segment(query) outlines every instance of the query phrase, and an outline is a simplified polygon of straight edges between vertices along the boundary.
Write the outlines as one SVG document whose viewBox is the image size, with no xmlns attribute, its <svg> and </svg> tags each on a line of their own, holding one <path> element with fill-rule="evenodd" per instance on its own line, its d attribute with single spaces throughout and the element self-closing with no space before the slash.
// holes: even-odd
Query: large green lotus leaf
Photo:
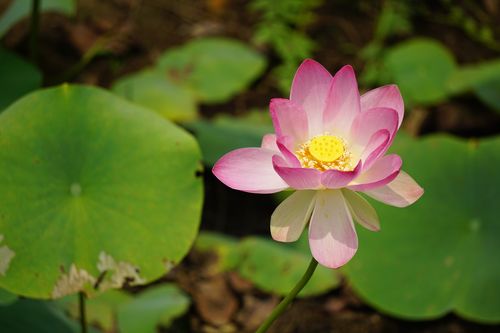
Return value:
<svg viewBox="0 0 500 333">
<path fill-rule="evenodd" d="M 170 267 L 181 260 L 191 245 L 197 233 L 202 205 L 202 181 L 198 176 L 200 154 L 196 142 L 188 133 L 154 113 L 126 101 L 98 88 L 64 85 L 60 87 L 35 92 L 14 103 L 0 115 L 0 228 L 2 239 L 0 257 L 0 286 L 19 295 L 41 298 L 59 297 L 83 290 L 91 295 L 95 289 L 103 290 L 120 286 L 125 281 L 129 284 L 148 282 L 161 276 Z"/>
<path fill-rule="evenodd" d="M 165 74 L 149 70 L 127 76 L 117 81 L 112 88 L 114 92 L 138 104 L 157 112 L 168 119 L 179 122 L 192 120 L 198 117 L 197 106 L 191 92 L 179 85 L 171 82 Z"/>
<path fill-rule="evenodd" d="M 168 327 L 174 319 L 185 313 L 189 308 L 190 300 L 179 288 L 172 284 L 163 284 L 163 285 L 151 288 L 143 292 L 130 302 L 119 306 L 118 311 L 118 325 L 121 333 L 156 333 L 158 326 Z"/>
<path fill-rule="evenodd" d="M 452 55 L 446 48 L 436 41 L 429 39 L 413 39 L 404 42 L 394 47 L 387 52 L 384 62 L 385 67 L 390 73 L 394 80 L 398 85 L 406 101 L 418 104 L 431 104 L 439 102 L 443 100 L 447 97 L 447 84 L 448 80 L 453 73 L 456 67 L 455 61 Z"/>
<path fill-rule="evenodd" d="M 240 246 L 243 259 L 238 269 L 241 275 L 252 282 L 261 289 L 272 293 L 285 296 L 289 293 L 304 274 L 312 257 L 309 252 L 304 252 L 288 244 L 280 243 L 262 238 L 254 237 L 250 237 L 242 241 Z M 334 270 L 328 269 L 322 266 L 318 266 L 312 278 L 299 294 L 302 297 L 322 294 L 338 286 L 340 281 Z"/>
<path fill-rule="evenodd" d="M 206 120 L 200 120 L 192 122 L 186 124 L 186 127 L 195 133 L 201 148 L 204 162 L 208 165 L 212 165 L 221 157 L 228 152 L 237 148 L 250 147 L 260 147 L 263 135 L 274 132 L 268 114 L 261 111 L 255 111 L 244 117 L 237 117 L 225 115 L 216 118 L 210 121 Z M 261 115 L 265 113 L 266 121 Z"/>
<path fill-rule="evenodd" d="M 173 79 L 191 88 L 200 101 L 208 103 L 224 102 L 231 97 L 246 87 L 262 73 L 266 64 L 264 57 L 246 45 L 238 41 L 224 38 L 205 38 L 192 41 L 180 47 L 169 50 L 158 59 L 158 68 Z"/>
<path fill-rule="evenodd" d="M 417 141 L 406 139 L 400 140 L 392 150 L 403 157 L 404 169 L 412 175 L 425 190 L 423 197 L 412 206 L 402 209 L 375 203 L 382 225 L 382 230 L 378 233 L 368 232 L 359 227 L 360 248 L 356 256 L 345 268 L 353 288 L 368 302 L 383 312 L 411 319 L 425 319 L 439 317 L 450 311 L 454 311 L 463 317 L 482 322 L 500 322 L 500 266 L 498 258 L 500 251 L 500 223 L 497 210 L 500 193 L 500 177 L 498 171 L 500 163 L 500 137 L 478 141 L 464 141 L 448 137 L 436 136 Z"/>
<path fill-rule="evenodd" d="M 25 61 L 16 55 L 1 48 L 0 49 L 0 101 L 0 111 L 25 94 L 40 87 L 43 78 L 37 68 L 28 62 Z"/>
<path fill-rule="evenodd" d="M 17 22 L 21 19 L 28 16 L 31 11 L 32 1 L 26 0 L 12 0 L 10 5 L 0 18 L 0 38 Z M 70 15 L 75 12 L 75 0 L 40 0 L 41 11 L 51 12 L 58 12 Z"/>
</svg>

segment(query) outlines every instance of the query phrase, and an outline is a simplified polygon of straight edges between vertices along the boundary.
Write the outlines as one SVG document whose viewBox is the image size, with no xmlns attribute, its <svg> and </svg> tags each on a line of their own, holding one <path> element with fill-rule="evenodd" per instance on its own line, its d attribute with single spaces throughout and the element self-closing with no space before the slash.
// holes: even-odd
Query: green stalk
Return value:
<svg viewBox="0 0 500 333">
<path fill-rule="evenodd" d="M 87 329 L 86 312 L 86 297 L 84 293 L 85 292 L 79 292 L 79 307 L 80 317 L 81 333 L 87 333 Z"/>
<path fill-rule="evenodd" d="M 313 257 L 306 271 L 302 277 L 296 285 L 292 290 L 280 303 L 273 311 L 270 315 L 259 328 L 255 333 L 265 333 L 276 319 L 283 313 L 297 295 L 304 287 L 308 282 L 312 276 L 318 264 L 318 263 Z"/>
<path fill-rule="evenodd" d="M 38 58 L 38 35 L 40 16 L 40 12 L 41 0 L 32 0 L 31 14 L 30 31 L 30 38 L 29 42 L 30 54 L 31 61 L 36 65 Z"/>
</svg>

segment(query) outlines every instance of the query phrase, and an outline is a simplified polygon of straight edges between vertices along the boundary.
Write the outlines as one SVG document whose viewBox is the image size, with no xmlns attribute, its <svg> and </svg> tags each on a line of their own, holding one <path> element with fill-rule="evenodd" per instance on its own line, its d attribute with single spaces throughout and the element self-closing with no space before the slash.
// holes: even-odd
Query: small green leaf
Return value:
<svg viewBox="0 0 500 333">
<path fill-rule="evenodd" d="M 300 279 L 306 270 L 312 257 L 309 251 L 306 252 L 291 246 L 262 238 L 255 237 L 251 237 L 242 241 L 240 250 L 244 258 L 238 270 L 243 277 L 251 281 L 258 287 L 265 291 L 280 295 L 287 295 Z M 321 294 L 338 286 L 340 281 L 334 270 L 328 269 L 319 265 L 312 278 L 300 293 L 301 297 L 317 295 Z"/>
<path fill-rule="evenodd" d="M 7 260 L 0 260 L 0 286 L 16 294 L 39 298 L 55 298 L 83 290 L 90 294 L 110 288 L 120 287 L 122 283 L 139 284 L 156 279 L 181 260 L 190 248 L 198 229 L 202 204 L 202 179 L 195 175 L 199 169 L 200 153 L 195 140 L 190 134 L 156 114 L 101 89 L 90 87 L 64 85 L 60 87 L 37 91 L 19 100 L 0 114 L 0 228 L 3 254 L 7 254 Z"/>
<path fill-rule="evenodd" d="M 188 87 L 193 91 L 199 101 L 209 103 L 224 102 L 245 88 L 262 73 L 265 67 L 265 58 L 244 44 L 236 40 L 221 38 L 205 38 L 192 41 L 180 47 L 168 50 L 158 61 L 158 69 L 164 74 L 169 76 L 172 80 Z"/>
<path fill-rule="evenodd" d="M 112 88 L 113 92 L 133 102 L 157 112 L 169 120 L 181 122 L 193 120 L 197 118 L 197 106 L 191 92 L 177 84 L 171 82 L 165 74 L 149 70 L 136 73 L 121 79 L 116 82 Z"/>
<path fill-rule="evenodd" d="M 179 288 L 172 284 L 162 284 L 161 286 L 150 288 L 138 295 L 134 300 L 119 307 L 118 312 L 118 325 L 121 333 L 153 333 L 157 332 L 156 327 L 160 325 L 164 327 L 168 327 L 174 319 L 182 315 L 188 310 L 190 303 L 189 299 Z"/>
<path fill-rule="evenodd" d="M 486 61 L 478 64 L 462 66 L 456 70 L 447 82 L 447 87 L 450 93 L 457 94 L 470 90 L 475 86 L 495 79 L 500 77 L 500 59 L 494 59 L 496 60 Z"/>
<path fill-rule="evenodd" d="M 30 14 L 31 10 L 32 1 L 28 0 L 13 0 L 2 16 L 0 18 L 0 38 L 16 23 Z M 67 15 L 71 15 L 75 13 L 76 6 L 75 5 L 75 0 L 41 0 L 41 11 L 44 12 L 50 12 L 49 11 L 62 13 Z"/>
<path fill-rule="evenodd" d="M 204 252 L 211 251 L 215 253 L 217 257 L 217 260 L 214 266 L 214 273 L 217 273 L 234 269 L 241 263 L 241 255 L 239 249 L 239 244 L 237 240 L 229 236 L 217 233 L 204 231 L 199 234 L 196 240 L 194 247 L 199 251 Z"/>
<path fill-rule="evenodd" d="M 214 273 L 231 270 L 239 272 L 245 278 L 264 291 L 283 296 L 287 295 L 300 279 L 306 270 L 311 259 L 311 255 L 308 246 L 299 243 L 307 243 L 307 236 L 305 232 L 299 242 L 287 244 L 273 241 L 259 237 L 249 237 L 240 241 L 229 236 L 204 232 L 199 237 L 195 246 L 200 251 L 214 251 L 218 258 L 218 262 Z M 318 266 L 312 278 L 299 295 L 303 297 L 321 294 L 338 286 L 340 282 L 338 276 L 333 270 Z"/>
<path fill-rule="evenodd" d="M 86 300 L 86 318 L 89 325 L 97 326 L 105 332 L 113 332 L 117 324 L 117 315 L 118 307 L 131 301 L 133 297 L 125 292 L 114 290 L 109 290 L 93 298 Z M 54 302 L 57 306 L 65 310 L 71 317 L 79 320 L 79 304 L 78 295 L 70 295 L 55 301 Z"/>
<path fill-rule="evenodd" d="M 0 48 L 0 92 L 0 111 L 25 94 L 40 87 L 41 86 L 42 78 L 41 74 L 36 67 L 12 53 Z M 17 1 L 21 3 L 25 1 Z"/>
<path fill-rule="evenodd" d="M 494 59 L 496 60 L 487 61 L 479 64 L 464 66 L 456 70 L 447 83 L 448 89 L 450 93 L 457 94 L 472 90 L 474 91 L 481 100 L 495 110 L 500 111 L 500 59 Z"/>
<path fill-rule="evenodd" d="M 254 111 L 245 117 L 221 116 L 211 121 L 201 120 L 186 124 L 186 127 L 195 133 L 201 147 L 205 163 L 212 166 L 216 161 L 226 153 L 237 148 L 250 147 L 258 147 L 261 145 L 262 137 L 266 134 L 274 132 L 268 114 L 261 111 Z"/>
<path fill-rule="evenodd" d="M 384 63 L 385 67 L 390 73 L 393 79 L 398 85 L 406 101 L 413 103 L 426 105 L 440 102 L 447 98 L 447 83 L 456 68 L 456 64 L 452 54 L 446 48 L 436 41 L 429 39 L 412 39 L 399 44 L 388 51 L 385 57 Z"/>
<path fill-rule="evenodd" d="M 18 299 L 17 295 L 11 293 L 4 289 L 0 288 L 0 306 L 4 305 L 8 305 L 14 302 Z"/>
<path fill-rule="evenodd" d="M 486 104 L 498 112 L 500 112 L 500 75 L 497 78 L 477 84 L 474 88 L 474 91 L 479 98 Z"/>
<path fill-rule="evenodd" d="M 369 303 L 383 312 L 408 319 L 429 319 L 439 317 L 451 311 L 471 320 L 488 323 L 500 323 L 500 266 L 497 261 L 500 250 L 500 222 L 497 209 L 500 196 L 500 177 L 497 169 L 500 164 L 500 137 L 474 142 L 467 142 L 449 137 L 435 136 L 416 141 L 399 138 L 392 149 L 403 157 L 405 169 L 425 190 L 423 197 L 412 206 L 402 209 L 374 203 L 381 222 L 381 232 L 374 233 L 358 228 L 360 249 L 353 260 L 347 265 L 345 270 L 354 289 Z"/>
<path fill-rule="evenodd" d="M 2 332 L 13 333 L 76 333 L 80 331 L 77 323 L 65 317 L 62 311 L 52 306 L 47 302 L 24 299 L 20 299 L 12 304 L 5 306 L 0 305 L 0 325 Z M 91 330 L 90 333 L 96 332 L 95 330 Z"/>
</svg>

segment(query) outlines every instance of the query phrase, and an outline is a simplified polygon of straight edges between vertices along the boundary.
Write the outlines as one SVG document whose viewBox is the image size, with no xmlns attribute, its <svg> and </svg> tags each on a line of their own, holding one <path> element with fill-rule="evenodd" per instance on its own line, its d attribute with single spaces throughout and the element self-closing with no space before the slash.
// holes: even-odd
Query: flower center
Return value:
<svg viewBox="0 0 500 333">
<path fill-rule="evenodd" d="M 309 142 L 309 151 L 312 156 L 318 161 L 323 162 L 332 162 L 336 160 L 344 154 L 345 150 L 344 144 L 342 140 L 336 136 L 326 135 L 322 135 L 314 138 Z"/>
<path fill-rule="evenodd" d="M 317 136 L 305 143 L 301 145 L 295 153 L 300 162 L 302 167 L 309 168 L 313 168 L 322 171 L 333 169 L 344 171 L 350 171 L 354 168 L 351 164 L 351 153 L 346 148 L 345 142 L 342 138 L 325 133 L 325 134 Z"/>
</svg>

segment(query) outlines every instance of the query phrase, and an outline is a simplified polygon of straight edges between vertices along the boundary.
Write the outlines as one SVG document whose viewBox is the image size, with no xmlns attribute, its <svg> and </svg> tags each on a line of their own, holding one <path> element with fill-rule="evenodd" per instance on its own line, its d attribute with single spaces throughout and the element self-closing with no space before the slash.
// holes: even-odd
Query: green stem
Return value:
<svg viewBox="0 0 500 333">
<path fill-rule="evenodd" d="M 259 328 L 255 333 L 265 333 L 276 319 L 282 314 L 297 295 L 304 287 L 308 282 L 312 276 L 318 264 L 318 263 L 313 257 L 306 271 L 302 277 L 296 285 L 292 290 L 280 303 L 273 311 L 270 315 Z"/>
<path fill-rule="evenodd" d="M 32 0 L 31 16 L 30 31 L 30 38 L 29 42 L 30 52 L 31 61 L 36 64 L 38 56 L 38 34 L 39 26 L 40 12 L 41 0 Z"/>
<path fill-rule="evenodd" d="M 79 307 L 80 317 L 81 333 L 87 333 L 87 329 L 86 312 L 86 297 L 84 293 L 85 292 L 79 292 Z"/>
</svg>

